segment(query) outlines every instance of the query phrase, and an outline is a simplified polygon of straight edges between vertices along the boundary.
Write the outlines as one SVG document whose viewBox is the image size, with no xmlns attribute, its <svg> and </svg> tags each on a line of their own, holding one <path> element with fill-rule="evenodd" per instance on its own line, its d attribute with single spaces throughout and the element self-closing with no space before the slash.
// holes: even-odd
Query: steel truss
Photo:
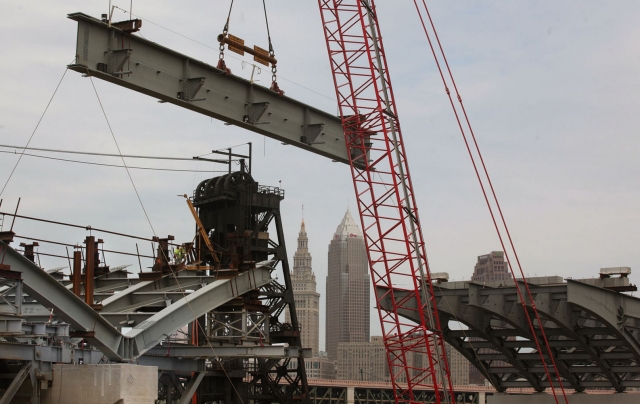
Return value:
<svg viewBox="0 0 640 404">
<path fill-rule="evenodd" d="M 375 287 L 384 287 L 384 293 L 376 296 L 393 387 L 397 401 L 418 402 L 413 390 L 435 385 L 437 402 L 453 402 L 453 393 L 430 275 L 397 112 L 374 2 L 370 0 L 319 0 L 324 30 L 351 167 L 354 185 L 369 258 L 372 281 Z M 413 353 L 425 354 L 429 360 L 426 366 L 410 366 L 407 359 Z M 383 310 L 379 302 L 394 293 L 399 286 L 406 296 L 404 300 L 392 298 L 392 304 Z M 399 312 L 411 310 L 416 318 L 421 319 L 416 324 L 402 319 Z M 422 305 L 409 307 L 406 302 L 418 298 Z"/>
<path fill-rule="evenodd" d="M 359 404 L 391 404 L 395 403 L 395 398 L 392 389 L 375 387 L 355 387 L 329 386 L 311 386 L 309 394 L 311 404 L 346 404 L 350 403 Z M 478 392 L 458 392 L 455 396 L 455 404 L 480 404 Z M 420 400 L 421 403 L 432 404 L 436 402 L 436 395 L 434 391 L 424 391 L 420 390 L 415 392 L 416 397 Z M 353 394 L 352 398 L 349 396 Z"/>
<path fill-rule="evenodd" d="M 543 324 L 535 323 L 537 333 L 543 326 L 560 373 L 566 385 L 579 392 L 595 388 L 614 389 L 620 393 L 629 388 L 640 387 L 640 299 L 597 286 L 608 280 L 597 279 L 564 281 L 559 276 L 528 279 L 534 300 L 524 302 L 530 312 L 535 304 Z M 461 321 L 469 330 L 445 329 L 444 339 L 467 358 L 500 393 L 510 388 L 532 388 L 541 392 L 550 387 L 521 304 L 515 286 L 503 286 L 496 282 L 481 285 L 471 282 L 444 282 L 435 290 L 442 321 Z M 413 311 L 407 310 L 400 313 L 418 322 Z M 403 291 L 398 291 L 394 298 L 401 299 L 407 296 Z M 391 307 L 391 301 L 382 301 L 384 307 Z"/>
<path fill-rule="evenodd" d="M 197 390 L 199 402 L 270 402 L 293 403 L 305 401 L 308 393 L 303 359 L 310 355 L 310 349 L 302 350 L 279 208 L 283 193 L 281 189 L 261 187 L 246 173 L 240 172 L 223 176 L 224 186 L 214 189 L 203 188 L 198 203 L 204 222 L 210 224 L 213 217 L 225 221 L 217 234 L 210 226 L 207 230 L 217 242 L 227 242 L 221 250 L 226 266 L 218 271 L 205 264 L 213 257 L 202 253 L 201 239 L 190 253 L 205 261 L 198 264 L 185 263 L 181 266 L 170 263 L 167 239 L 159 239 L 158 256 L 165 257 L 166 265 L 140 275 L 140 279 L 129 278 L 124 268 L 100 267 L 90 282 L 85 277 L 80 287 L 56 273 L 49 274 L 5 244 L 0 242 L 0 252 L 8 270 L 0 270 L 0 311 L 8 313 L 0 318 L 0 336 L 13 338 L 17 344 L 0 344 L 0 358 L 14 358 L 22 368 L 7 391 L 15 391 L 30 373 L 34 384 L 32 402 L 36 402 L 41 385 L 51 380 L 51 363 L 96 363 L 109 360 L 136 359 L 139 364 L 159 367 L 159 396 L 167 402 L 185 404 Z M 82 343 L 84 349 L 77 349 L 79 339 L 69 338 L 71 325 L 73 336 L 80 337 L 101 349 L 105 354 Z M 283 286 L 271 279 L 271 272 L 281 265 L 284 276 Z M 292 315 L 292 324 L 282 324 L 278 318 L 287 307 Z M 293 357 L 299 365 L 293 369 L 286 368 Z M 270 224 L 276 228 L 275 237 L 268 237 Z M 126 335 L 121 334 L 119 327 L 133 327 Z M 36 341 L 44 337 L 53 344 L 43 344 Z M 171 274 L 163 270 L 170 265 L 176 272 Z M 21 294 L 23 285 L 29 296 Z M 243 224 L 237 230 L 234 222 Z M 184 270 L 195 265 L 195 270 Z"/>
</svg>

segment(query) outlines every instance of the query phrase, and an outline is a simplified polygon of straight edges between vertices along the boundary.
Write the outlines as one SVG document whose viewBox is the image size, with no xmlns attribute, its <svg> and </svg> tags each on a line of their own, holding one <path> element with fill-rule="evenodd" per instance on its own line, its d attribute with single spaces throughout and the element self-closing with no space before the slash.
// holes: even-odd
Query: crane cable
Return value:
<svg viewBox="0 0 640 404">
<path fill-rule="evenodd" d="M 268 53 L 270 57 L 274 58 L 275 54 L 271 38 L 270 33 L 266 4 L 266 0 L 263 0 L 263 9 L 267 33 L 268 45 Z M 277 83 L 277 64 L 271 62 L 272 83 L 270 89 L 281 96 L 285 94 L 279 87 Z M 226 72 L 226 74 L 230 74 L 230 70 L 226 67 L 226 63 L 224 61 L 224 43 L 221 42 L 219 48 L 219 59 L 217 68 Z M 223 37 L 227 35 L 229 30 L 230 19 L 234 2 L 234 0 L 231 0 L 228 14 L 222 33 Z"/>
<path fill-rule="evenodd" d="M 482 180 L 479 173 L 476 162 L 469 145 L 464 129 L 461 124 L 459 115 L 456 109 L 439 62 L 426 27 L 420 10 L 415 0 L 414 1 L 418 13 L 437 65 L 453 110 L 479 182 L 496 230 L 506 257 L 508 261 L 508 253 L 505 247 L 502 236 L 497 223 Z M 556 402 L 558 404 L 558 400 L 555 391 L 544 356 L 544 353 L 540 347 L 535 328 L 527 310 L 523 297 L 519 288 L 517 288 L 518 295 L 523 306 L 526 318 L 530 328 L 532 336 L 537 348 L 539 355 Z M 545 341 L 550 358 L 564 396 L 567 402 L 566 396 L 554 358 L 549 345 L 540 319 L 523 272 L 516 253 L 515 256 L 529 297 L 537 320 L 540 325 L 540 329 Z M 458 100 L 462 105 L 462 100 L 454 81 L 435 28 L 431 19 L 430 14 L 428 14 L 431 26 L 436 36 L 440 50 L 447 65 L 449 75 L 454 84 Z M 512 248 L 515 254 L 515 249 L 503 216 L 500 208 L 502 223 L 507 229 Z M 490 180 L 489 175 L 482 159 L 485 176 Z M 473 133 L 468 117 L 465 112 L 466 123 Z M 499 205 L 492 185 L 491 185 L 494 201 Z M 517 282 L 512 266 L 510 269 L 514 282 Z M 474 136 L 474 141 L 477 152 L 481 155 L 480 151 Z M 424 7 L 428 11 L 426 4 L 423 0 Z"/>
<path fill-rule="evenodd" d="M 223 35 L 224 35 L 228 34 L 230 19 L 234 2 L 234 0 L 231 0 L 231 1 L 227 18 L 225 24 L 223 28 Z M 220 42 L 219 51 L 220 51 L 219 58 L 222 61 L 224 58 L 224 44 Z"/>
<path fill-rule="evenodd" d="M 64 79 L 68 70 L 66 66 L 64 72 L 47 104 L 38 121 L 19 157 L 8 177 L 1 190 L 0 191 L 0 196 L 3 194 L 6 188 L 13 176 L 24 155 L 24 152 L 31 142 L 43 119 L 48 110 Z"/>
<path fill-rule="evenodd" d="M 132 176 L 131 177 L 130 168 L 126 163 L 107 115 L 90 72 L 87 67 L 87 73 L 101 109 L 113 140 L 120 156 L 145 217 L 154 236 L 157 237 L 157 234 L 145 207 Z M 188 306 L 195 318 L 195 312 L 187 296 L 185 289 L 181 286 L 174 270 L 170 266 L 171 274 Z M 221 364 L 222 360 L 217 354 L 205 330 L 200 322 L 196 320 L 198 327 L 205 337 L 208 346 L 211 350 L 218 363 Z M 245 403 L 233 382 L 231 384 L 232 388 L 240 400 L 241 404 L 245 404 Z M 227 379 L 231 382 L 232 380 L 223 365 L 220 366 Z M 164 250 L 160 249 L 166 261 L 168 261 L 169 257 L 165 256 Z"/>
<path fill-rule="evenodd" d="M 263 0 L 263 7 L 266 26 L 268 39 L 269 51 L 269 55 L 274 58 L 275 54 L 272 44 L 270 33 L 267 13 L 266 4 L 266 0 Z M 272 83 L 276 86 L 277 86 L 276 79 L 277 69 L 277 65 L 272 65 L 271 69 L 272 73 Z"/>
<path fill-rule="evenodd" d="M 568 403 L 565 390 L 550 346 L 541 320 L 531 293 L 505 219 L 474 133 L 467 113 L 463 103 L 434 24 L 425 1 L 422 0 L 430 25 L 433 31 L 441 54 L 459 102 L 476 150 L 480 159 L 483 171 L 491 191 L 491 195 L 498 209 L 501 221 L 505 229 L 509 244 L 512 250 L 534 313 L 540 327 L 540 331 L 565 401 Z M 505 244 L 489 200 L 485 186 L 480 174 L 457 110 L 454 103 L 443 72 L 419 6 L 417 0 L 413 0 L 437 66 L 463 138 L 486 202 L 495 228 L 506 257 L 509 262 Z M 551 377 L 532 320 L 529 315 L 522 293 L 518 287 L 516 277 L 512 265 L 508 265 L 510 270 L 531 331 L 532 337 L 535 343 L 556 403 L 559 403 Z"/>
</svg>

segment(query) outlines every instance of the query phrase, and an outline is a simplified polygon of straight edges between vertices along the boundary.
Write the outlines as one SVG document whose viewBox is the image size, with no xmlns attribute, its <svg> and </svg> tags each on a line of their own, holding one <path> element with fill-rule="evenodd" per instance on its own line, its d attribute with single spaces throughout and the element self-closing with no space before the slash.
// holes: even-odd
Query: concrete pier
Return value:
<svg viewBox="0 0 640 404">
<path fill-rule="evenodd" d="M 135 404 L 153 404 L 158 394 L 158 372 L 157 367 L 126 364 L 76 365 L 58 364 L 53 366 L 53 378 L 52 385 L 46 390 L 42 390 L 41 402 L 47 403 L 84 404 Z"/>
</svg>

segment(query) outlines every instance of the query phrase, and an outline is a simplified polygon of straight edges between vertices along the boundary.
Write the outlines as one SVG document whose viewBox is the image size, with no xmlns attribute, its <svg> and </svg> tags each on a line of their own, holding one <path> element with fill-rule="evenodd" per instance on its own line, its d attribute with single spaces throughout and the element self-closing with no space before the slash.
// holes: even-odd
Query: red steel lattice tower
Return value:
<svg viewBox="0 0 640 404">
<path fill-rule="evenodd" d="M 454 403 L 454 397 L 430 274 L 395 103 L 375 8 L 374 0 L 319 0 L 321 15 L 350 163 L 367 250 L 374 289 L 396 402 L 415 403 L 414 389 L 435 389 L 437 403 Z M 402 314 L 415 311 L 422 322 L 417 324 L 405 319 Z M 400 300 L 395 299 L 394 290 L 407 291 L 406 297 Z M 382 306 L 393 308 L 388 311 L 382 310 Z"/>
</svg>

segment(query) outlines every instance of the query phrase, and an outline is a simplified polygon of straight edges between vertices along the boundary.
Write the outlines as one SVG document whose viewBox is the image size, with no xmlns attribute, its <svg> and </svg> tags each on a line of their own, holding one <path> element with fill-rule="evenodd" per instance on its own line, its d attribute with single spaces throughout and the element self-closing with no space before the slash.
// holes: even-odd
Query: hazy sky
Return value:
<svg viewBox="0 0 640 404">
<path fill-rule="evenodd" d="M 531 1 L 431 1 L 432 14 L 484 153 L 526 274 L 592 277 L 604 266 L 639 266 L 640 144 L 638 129 L 640 122 L 640 3 L 633 1 Z M 469 279 L 477 256 L 500 247 L 411 1 L 378 1 L 378 10 L 432 270 L 449 272 L 453 279 Z M 94 80 L 123 153 L 189 157 L 247 142 L 254 142 L 254 178 L 264 185 L 281 185 L 287 192 L 282 208 L 290 257 L 294 251 L 304 203 L 306 226 L 320 293 L 324 294 L 328 244 L 348 205 L 356 208 L 348 167 L 216 121 L 99 80 Z M 76 23 L 65 18 L 67 13 L 82 12 L 98 17 L 107 12 L 108 1 L 1 2 L 4 43 L 0 58 L 0 145 L 25 145 L 75 50 Z M 82 165 L 25 157 L 4 193 L 2 210 L 12 210 L 21 195 L 20 213 L 147 236 L 152 234 L 124 169 Z M 272 38 L 279 63 L 280 84 L 287 95 L 336 114 L 335 98 L 317 5 L 315 1 L 269 0 L 268 5 Z M 229 1 L 133 1 L 133 12 L 145 20 L 141 33 L 146 38 L 209 63 L 217 61 L 215 37 L 223 28 Z M 79 74 L 69 70 L 30 146 L 116 153 L 116 149 L 90 83 Z M 180 194 L 190 194 L 199 181 L 214 175 L 203 173 L 167 173 L 132 170 L 132 175 L 156 231 L 186 242 L 192 238 L 193 221 Z M 244 38 L 247 44 L 267 45 L 261 2 L 237 0 L 229 32 Z M 14 229 L 20 234 L 79 243 L 86 233 L 18 220 Z M 127 164 L 219 171 L 226 168 L 202 163 L 166 163 L 131 160 Z M 0 153 L 0 181 L 3 185 L 18 157 Z M 133 242 L 105 235 L 106 248 L 136 250 Z M 239 60 L 227 58 L 233 73 L 247 78 L 250 69 L 243 69 Z M 119 164 L 117 159 L 77 157 L 82 160 Z M 214 48 L 208 48 L 153 24 L 158 24 Z M 108 257 L 110 265 L 136 262 L 118 257 Z M 46 267 L 66 265 L 65 260 L 44 260 Z M 42 246 L 41 251 L 65 254 L 59 247 Z M 270 83 L 266 70 L 259 78 L 264 86 Z M 114 20 L 127 19 L 123 12 L 116 10 Z M 114 1 L 117 6 L 129 9 L 130 2 Z M 373 334 L 379 333 L 376 318 L 372 316 Z M 141 251 L 149 253 L 152 247 L 140 244 Z"/>
</svg>

